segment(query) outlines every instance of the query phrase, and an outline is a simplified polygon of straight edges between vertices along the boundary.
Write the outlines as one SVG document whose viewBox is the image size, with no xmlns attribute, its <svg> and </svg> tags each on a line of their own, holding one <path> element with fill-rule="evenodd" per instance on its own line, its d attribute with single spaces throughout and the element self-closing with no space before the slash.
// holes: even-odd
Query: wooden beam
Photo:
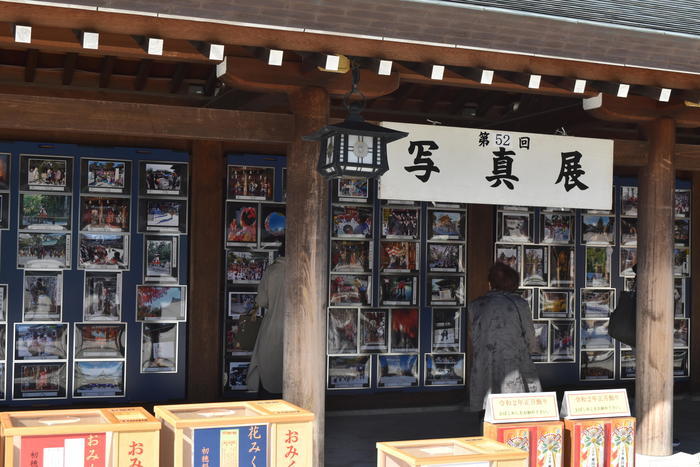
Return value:
<svg viewBox="0 0 700 467">
<path fill-rule="evenodd" d="M 38 61 L 39 51 L 36 49 L 29 49 L 27 52 L 24 75 L 24 81 L 29 83 L 34 81 L 36 73 L 36 68 Z"/>
<path fill-rule="evenodd" d="M 78 134 L 106 134 L 175 139 L 201 139 L 221 141 L 258 141 L 288 143 L 294 139 L 294 122 L 290 115 L 254 112 L 171 106 L 29 96 L 0 95 L 0 108 L 5 109 L 0 115 L 0 129 L 55 131 Z"/>
<path fill-rule="evenodd" d="M 183 82 L 186 72 L 186 67 L 187 67 L 186 63 L 180 62 L 182 63 L 178 63 L 174 74 L 173 75 L 170 86 L 170 93 L 174 93 L 174 94 L 179 92 Z"/>
<path fill-rule="evenodd" d="M 65 57 L 63 73 L 62 80 L 62 85 L 69 85 L 72 83 L 75 70 L 75 67 L 78 55 L 77 53 L 68 53 Z"/>
<path fill-rule="evenodd" d="M 216 74 L 216 68 L 213 66 L 209 72 L 205 85 L 204 90 L 204 96 L 213 96 L 215 92 L 217 83 L 218 82 Z"/>
<path fill-rule="evenodd" d="M 662 118 L 672 118 L 675 122 L 677 127 L 692 128 L 700 127 L 700 108 L 687 106 L 684 102 L 663 103 L 646 97 L 638 96 L 631 96 L 627 98 L 620 98 L 605 94 L 600 94 L 584 101 L 584 109 L 596 118 L 607 121 L 641 124 L 647 124 Z"/>
<path fill-rule="evenodd" d="M 116 58 L 110 55 L 103 57 L 102 62 L 100 73 L 99 82 L 99 88 L 108 88 L 110 83 L 111 78 L 113 71 Z"/>
<path fill-rule="evenodd" d="M 627 140 L 616 139 L 614 142 L 614 165 L 622 167 L 642 167 L 647 164 L 649 145 L 647 141 Z M 687 171 L 700 171 L 700 145 L 680 144 L 676 144 L 674 148 L 674 166 L 676 170 Z"/>
<path fill-rule="evenodd" d="M 673 296 L 673 244 L 674 190 L 675 175 L 673 163 L 673 155 L 675 140 L 675 121 L 667 118 L 658 120 L 649 125 L 649 157 L 647 165 L 640 171 L 639 202 L 639 235 L 637 288 L 635 412 L 637 419 L 637 436 L 636 449 L 639 454 L 651 456 L 667 456 L 672 454 L 673 420 L 673 340 L 674 319 Z"/>
<path fill-rule="evenodd" d="M 150 70 L 153 62 L 151 59 L 144 59 L 139 63 L 138 70 L 134 84 L 134 88 L 136 91 L 140 91 L 144 89 L 148 80 L 150 74 Z"/>
</svg>

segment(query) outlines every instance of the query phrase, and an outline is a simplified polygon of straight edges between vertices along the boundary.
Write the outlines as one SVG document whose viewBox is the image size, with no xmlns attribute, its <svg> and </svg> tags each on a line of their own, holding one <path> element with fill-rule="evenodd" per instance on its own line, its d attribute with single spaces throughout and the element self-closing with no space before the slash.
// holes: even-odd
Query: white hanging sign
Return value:
<svg viewBox="0 0 700 467">
<path fill-rule="evenodd" d="M 484 421 L 495 424 L 500 423 L 528 422 L 541 421 L 559 421 L 559 415 L 556 392 L 540 392 L 538 393 L 514 393 L 492 394 L 488 395 L 485 408 Z"/>
<path fill-rule="evenodd" d="M 630 412 L 629 403 L 626 389 L 620 389 L 599 390 L 581 391 L 566 391 L 563 399 L 560 417 L 573 420 L 578 419 L 599 418 L 620 417 L 630 417 Z"/>
<path fill-rule="evenodd" d="M 381 177 L 379 197 L 383 199 L 491 204 L 608 210 L 612 209 L 613 141 L 598 139 L 428 125 L 382 122 L 381 126 L 409 133 L 407 137 L 387 145 L 389 170 Z"/>
</svg>

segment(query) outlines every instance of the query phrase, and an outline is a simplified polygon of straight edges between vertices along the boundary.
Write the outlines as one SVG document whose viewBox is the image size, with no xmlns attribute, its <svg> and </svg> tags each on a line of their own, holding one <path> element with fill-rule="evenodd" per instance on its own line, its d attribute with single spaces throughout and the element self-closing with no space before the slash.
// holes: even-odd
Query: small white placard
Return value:
<svg viewBox="0 0 700 467">
<path fill-rule="evenodd" d="M 561 417 L 574 420 L 579 419 L 617 417 L 626 417 L 630 416 L 630 411 L 627 393 L 625 389 L 611 389 L 609 390 L 573 391 L 565 392 L 561 410 Z"/>
<path fill-rule="evenodd" d="M 484 421 L 495 424 L 504 423 L 539 421 L 559 421 L 559 415 L 556 392 L 542 392 L 538 393 L 526 393 L 492 394 L 488 396 L 486 404 Z"/>
</svg>

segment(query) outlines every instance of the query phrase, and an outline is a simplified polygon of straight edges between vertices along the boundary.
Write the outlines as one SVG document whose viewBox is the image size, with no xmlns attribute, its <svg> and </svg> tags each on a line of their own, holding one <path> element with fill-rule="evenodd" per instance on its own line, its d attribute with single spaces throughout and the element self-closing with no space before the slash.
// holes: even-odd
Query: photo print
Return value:
<svg viewBox="0 0 700 467">
<path fill-rule="evenodd" d="M 358 309 L 354 308 L 329 308 L 328 315 L 328 345 L 327 354 L 355 354 L 358 350 Z"/>
<path fill-rule="evenodd" d="M 419 213 L 419 209 L 411 208 L 388 208 L 386 207 L 382 209 L 382 237 L 390 239 L 418 239 L 420 234 Z"/>
<path fill-rule="evenodd" d="M 136 293 L 137 321 L 185 321 L 187 312 L 186 299 L 186 287 L 177 285 L 137 285 Z"/>
<path fill-rule="evenodd" d="M 550 362 L 574 362 L 576 349 L 575 340 L 575 323 L 572 321 L 551 321 L 550 336 Z"/>
<path fill-rule="evenodd" d="M 388 310 L 360 310 L 360 353 L 375 352 L 388 352 Z"/>
<path fill-rule="evenodd" d="M 611 271 L 611 263 L 612 247 L 589 247 L 586 247 L 586 274 L 585 287 L 610 287 Z"/>
<path fill-rule="evenodd" d="M 575 247 L 571 246 L 550 246 L 549 263 L 550 261 L 550 287 L 559 287 L 570 288 L 575 286 L 575 260 L 576 254 Z"/>
<path fill-rule="evenodd" d="M 360 202 L 365 203 L 368 201 L 369 189 L 369 179 L 361 177 L 342 177 L 337 180 L 337 196 L 339 201 L 344 202 Z"/>
<path fill-rule="evenodd" d="M 331 272 L 359 273 L 371 271 L 371 262 L 370 258 L 371 252 L 371 246 L 370 242 L 360 241 L 353 241 L 333 240 L 331 243 Z"/>
<path fill-rule="evenodd" d="M 144 235 L 144 282 L 158 282 L 177 283 L 179 270 L 178 263 L 178 236 L 170 236 Z"/>
<path fill-rule="evenodd" d="M 442 306 L 449 305 L 460 306 L 464 305 L 465 297 L 465 289 L 464 276 L 432 276 L 428 279 L 430 280 L 431 293 L 429 301 L 429 305 L 434 306 Z"/>
<path fill-rule="evenodd" d="M 498 225 L 499 229 L 498 242 L 525 243 L 532 242 L 532 215 L 529 213 L 510 213 L 498 212 Z"/>
<path fill-rule="evenodd" d="M 539 303 L 540 309 L 540 318 L 549 318 L 562 319 L 573 318 L 574 316 L 572 304 L 573 300 L 573 295 L 571 291 L 557 290 L 550 290 L 540 289 Z"/>
<path fill-rule="evenodd" d="M 140 177 L 141 183 L 141 195 L 152 195 L 175 196 L 186 197 L 188 193 L 188 164 L 183 162 L 172 162 L 142 161 Z"/>
<path fill-rule="evenodd" d="M 685 277 L 689 277 L 690 273 L 690 262 L 689 258 L 690 254 L 689 248 L 685 247 L 681 248 L 674 248 L 673 265 L 673 271 L 675 276 Z"/>
<path fill-rule="evenodd" d="M 17 260 L 18 268 L 31 269 L 70 269 L 70 243 L 71 235 L 67 233 L 38 233 L 20 232 L 18 235 Z"/>
<path fill-rule="evenodd" d="M 286 230 L 286 206 L 279 204 L 262 204 L 260 211 L 260 244 L 265 245 L 280 246 L 284 238 Z"/>
<path fill-rule="evenodd" d="M 130 198 L 101 197 L 84 197 L 81 197 L 81 223 L 80 228 L 84 231 L 129 232 L 130 206 Z"/>
<path fill-rule="evenodd" d="M 688 247 L 690 240 L 690 219 L 674 219 L 674 244 L 677 246 L 683 246 Z"/>
<path fill-rule="evenodd" d="M 74 342 L 74 359 L 120 359 L 125 358 L 126 354 L 125 350 L 126 340 L 126 323 L 105 324 L 83 323 L 75 323 Z"/>
<path fill-rule="evenodd" d="M 373 210 L 371 207 L 359 206 L 336 206 L 332 208 L 332 228 L 331 236 L 338 238 L 371 238 L 373 233 Z"/>
<path fill-rule="evenodd" d="M 581 349 L 591 350 L 592 349 L 614 349 L 615 345 L 614 339 L 608 334 L 608 330 L 609 320 L 598 320 L 582 319 L 580 323 L 581 327 L 581 345 Z"/>
<path fill-rule="evenodd" d="M 256 302 L 257 292 L 228 292 L 228 317 L 235 318 L 241 315 L 248 315 L 256 311 Z"/>
<path fill-rule="evenodd" d="M 10 181 L 10 162 L 11 154 L 5 153 L 0 153 L 0 190 L 8 190 Z"/>
<path fill-rule="evenodd" d="M 100 193 L 129 194 L 130 190 L 131 168 L 131 162 L 122 160 L 109 160 L 82 158 L 80 162 L 81 168 L 81 185 L 83 193 Z"/>
<path fill-rule="evenodd" d="M 20 155 L 20 182 L 20 191 L 52 191 L 71 192 L 72 159 L 68 158 L 52 158 L 29 155 Z"/>
<path fill-rule="evenodd" d="M 247 390 L 247 376 L 250 363 L 249 361 L 230 361 L 228 364 L 228 369 L 226 385 L 226 389 L 233 391 Z"/>
<path fill-rule="evenodd" d="M 226 260 L 227 280 L 233 283 L 244 284 L 253 284 L 257 283 L 261 280 L 263 272 L 271 262 L 271 253 L 266 251 L 248 251 L 226 250 Z"/>
<path fill-rule="evenodd" d="M 10 192 L 0 192 L 0 229 L 9 229 L 9 224 L 10 208 L 9 210 Z"/>
<path fill-rule="evenodd" d="M 68 357 L 68 328 L 66 323 L 45 323 L 37 324 L 15 323 L 14 335 L 15 341 L 14 350 L 14 360 L 66 360 Z"/>
<path fill-rule="evenodd" d="M 125 395 L 125 361 L 76 361 L 74 364 L 74 383 L 73 397 L 120 397 Z"/>
<path fill-rule="evenodd" d="M 13 399 L 32 399 L 55 398 L 66 398 L 66 363 L 62 363 L 42 362 L 43 363 L 15 363 L 14 370 Z"/>
<path fill-rule="evenodd" d="M 621 350 L 620 355 L 620 379 L 635 379 L 636 375 L 636 358 L 635 354 L 633 350 Z"/>
<path fill-rule="evenodd" d="M 61 321 L 63 289 L 63 274 L 59 271 L 25 271 L 23 281 L 23 321 Z"/>
<path fill-rule="evenodd" d="M 610 314 L 614 311 L 615 307 L 616 289 L 581 289 L 581 318 L 609 318 Z"/>
<path fill-rule="evenodd" d="M 274 167 L 257 167 L 228 165 L 228 193 L 230 199 L 251 200 L 273 200 L 274 196 L 274 189 L 275 171 Z"/>
<path fill-rule="evenodd" d="M 380 295 L 381 305 L 413 305 L 417 303 L 417 277 L 412 275 L 387 275 L 380 277 L 380 286 L 381 284 Z"/>
<path fill-rule="evenodd" d="M 0 324 L 0 360 L 5 360 L 7 357 L 7 324 Z M 2 381 L 5 381 L 0 377 L 0 389 L 2 386 Z"/>
<path fill-rule="evenodd" d="M 680 278 L 674 278 L 674 317 L 685 317 L 685 283 L 684 279 Z"/>
<path fill-rule="evenodd" d="M 614 350 L 607 350 L 603 351 L 581 351 L 580 376 L 580 380 L 613 380 L 615 377 L 615 354 Z"/>
<path fill-rule="evenodd" d="M 433 354 L 425 353 L 425 379 L 424 384 L 427 386 L 440 386 L 463 385 L 465 380 L 465 359 L 464 354 L 457 353 L 453 354 Z"/>
<path fill-rule="evenodd" d="M 419 309 L 391 309 L 391 353 L 402 353 L 419 352 Z"/>
<path fill-rule="evenodd" d="M 360 355 L 358 356 L 328 356 L 328 389 L 365 389 L 370 387 L 371 363 L 371 355 Z"/>
<path fill-rule="evenodd" d="M 226 202 L 226 246 L 237 246 L 256 245 L 258 240 L 258 204 L 250 203 L 245 204 L 233 202 Z"/>
<path fill-rule="evenodd" d="M 19 209 L 20 213 L 19 226 L 20 230 L 64 231 L 71 231 L 71 209 L 72 197 L 68 195 L 52 194 L 26 193 L 20 193 L 20 202 Z"/>
<path fill-rule="evenodd" d="M 521 247 L 518 245 L 496 245 L 495 252 L 496 261 L 504 264 L 515 270 L 520 276 L 521 266 L 521 255 L 520 257 Z"/>
<path fill-rule="evenodd" d="M 638 214 L 638 187 L 634 186 L 621 186 L 621 209 L 620 216 L 629 216 L 636 217 Z"/>
<path fill-rule="evenodd" d="M 549 327 L 549 321 L 533 321 L 534 328 L 537 345 L 537 350 L 530 354 L 533 362 L 538 363 L 544 363 L 548 362 Z"/>
<path fill-rule="evenodd" d="M 452 240 L 463 241 L 465 238 L 465 213 L 461 211 L 428 210 L 428 240 Z"/>
<path fill-rule="evenodd" d="M 607 216 L 584 214 L 581 221 L 582 244 L 610 245 L 614 244 L 615 222 L 614 216 Z"/>
<path fill-rule="evenodd" d="M 427 245 L 428 255 L 428 272 L 464 272 L 464 245 L 444 243 L 430 243 Z"/>
<path fill-rule="evenodd" d="M 123 234 L 91 233 L 84 232 L 79 234 L 79 268 L 84 269 L 114 269 L 125 270 L 129 268 L 129 234 Z"/>
<path fill-rule="evenodd" d="M 120 321 L 121 315 L 122 277 L 121 273 L 117 272 L 85 271 L 85 278 L 83 308 L 83 321 Z"/>
<path fill-rule="evenodd" d="M 620 218 L 620 245 L 624 247 L 637 247 L 638 229 L 638 218 Z"/>
<path fill-rule="evenodd" d="M 674 319 L 674 330 L 673 334 L 674 340 L 674 347 L 683 348 L 688 347 L 689 343 L 689 319 Z"/>
<path fill-rule="evenodd" d="M 455 308 L 432 308 L 432 353 L 445 352 L 459 352 L 461 343 L 461 309 Z"/>
<path fill-rule="evenodd" d="M 369 306 L 371 303 L 371 276 L 363 275 L 332 275 L 330 278 L 330 295 L 329 302 L 331 306 Z"/>
<path fill-rule="evenodd" d="M 550 244 L 569 244 L 573 242 L 574 236 L 573 234 L 575 222 L 574 215 L 570 213 L 548 212 L 541 213 L 541 243 Z"/>
<path fill-rule="evenodd" d="M 183 234 L 187 233 L 187 200 L 151 198 L 141 198 L 139 201 L 139 224 L 138 228 L 139 232 L 158 232 L 179 233 Z"/>
<path fill-rule="evenodd" d="M 690 217 L 690 208 L 691 190 L 675 190 L 674 203 L 674 214 L 676 218 L 686 218 Z"/>
<path fill-rule="evenodd" d="M 523 275 L 522 286 L 546 286 L 548 283 L 548 247 L 542 246 L 525 245 L 523 248 Z"/>
<path fill-rule="evenodd" d="M 417 259 L 419 243 L 415 242 L 402 241 L 380 242 L 380 270 L 387 272 L 412 272 L 417 270 L 419 262 L 418 257 Z"/>
<path fill-rule="evenodd" d="M 178 323 L 142 323 L 141 364 L 141 373 L 173 373 L 177 372 Z"/>
<path fill-rule="evenodd" d="M 410 387 L 414 387 L 418 386 L 419 378 L 419 354 L 404 354 L 400 355 L 378 355 L 377 382 L 377 387 L 383 388 Z"/>
<path fill-rule="evenodd" d="M 9 297 L 8 296 L 8 284 L 0 284 L 0 322 L 5 322 L 7 321 Z"/>
<path fill-rule="evenodd" d="M 634 267 L 637 263 L 637 248 L 620 247 L 620 277 L 635 277 Z"/>
<path fill-rule="evenodd" d="M 673 355 L 673 369 L 674 377 L 685 377 L 689 376 L 688 349 L 684 350 L 674 350 Z"/>
</svg>

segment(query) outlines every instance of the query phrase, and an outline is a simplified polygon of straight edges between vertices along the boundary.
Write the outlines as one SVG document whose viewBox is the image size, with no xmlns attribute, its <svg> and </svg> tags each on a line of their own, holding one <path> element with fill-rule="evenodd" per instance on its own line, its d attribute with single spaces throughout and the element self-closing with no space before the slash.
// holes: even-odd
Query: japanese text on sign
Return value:
<svg viewBox="0 0 700 467">
<path fill-rule="evenodd" d="M 569 391 L 565 393 L 562 408 L 562 417 L 572 419 L 578 419 L 602 417 L 625 416 L 629 416 L 630 412 L 626 389 L 617 389 L 615 390 L 587 391 Z"/>
<path fill-rule="evenodd" d="M 488 397 L 486 403 L 486 407 L 485 420 L 492 423 L 500 423 L 522 421 L 535 421 L 558 420 L 558 410 L 556 394 L 551 392 L 547 393 L 500 394 L 493 394 Z"/>
</svg>

